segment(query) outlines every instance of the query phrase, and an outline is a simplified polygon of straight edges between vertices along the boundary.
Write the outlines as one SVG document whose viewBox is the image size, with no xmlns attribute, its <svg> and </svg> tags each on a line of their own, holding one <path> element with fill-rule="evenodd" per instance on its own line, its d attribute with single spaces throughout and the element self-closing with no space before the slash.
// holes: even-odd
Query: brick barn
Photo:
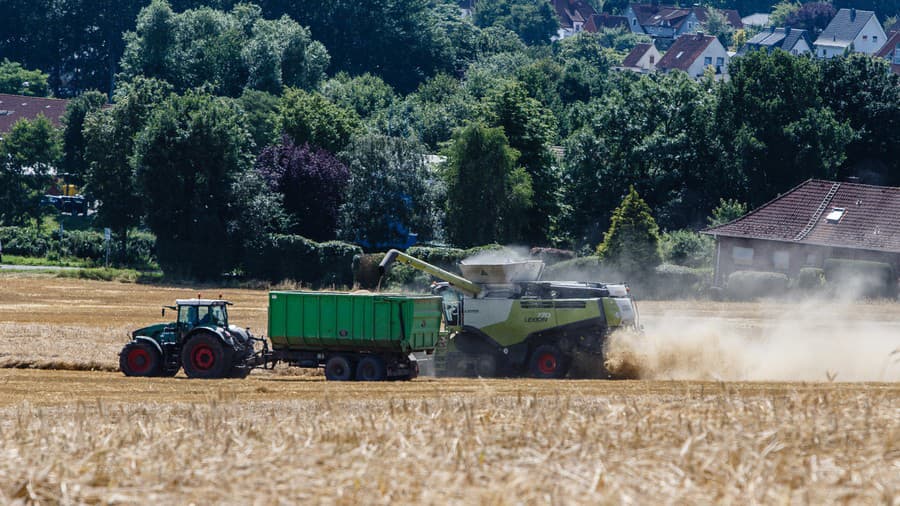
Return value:
<svg viewBox="0 0 900 506">
<path fill-rule="evenodd" d="M 714 286 L 723 286 L 732 272 L 743 270 L 778 272 L 794 277 L 804 267 L 823 268 L 825 261 L 832 258 L 881 262 L 891 264 L 896 272 L 900 272 L 900 188 L 875 186 L 854 183 L 809 179 L 789 191 L 732 222 L 706 229 L 702 232 L 716 239 Z"/>
</svg>

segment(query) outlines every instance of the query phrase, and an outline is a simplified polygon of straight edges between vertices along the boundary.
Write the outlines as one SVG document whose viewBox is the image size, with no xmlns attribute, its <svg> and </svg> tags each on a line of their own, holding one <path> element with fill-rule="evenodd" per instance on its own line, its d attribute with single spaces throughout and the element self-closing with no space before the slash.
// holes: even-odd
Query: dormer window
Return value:
<svg viewBox="0 0 900 506">
<path fill-rule="evenodd" d="M 826 217 L 826 221 L 830 223 L 838 223 L 842 218 L 846 212 L 846 208 L 834 208 Z"/>
</svg>

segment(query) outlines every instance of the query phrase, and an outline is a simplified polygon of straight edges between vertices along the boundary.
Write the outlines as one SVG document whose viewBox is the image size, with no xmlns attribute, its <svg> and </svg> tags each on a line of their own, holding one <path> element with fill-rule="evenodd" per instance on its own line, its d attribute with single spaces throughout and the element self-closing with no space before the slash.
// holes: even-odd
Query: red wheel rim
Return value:
<svg viewBox="0 0 900 506">
<path fill-rule="evenodd" d="M 145 348 L 133 348 L 127 353 L 126 362 L 130 370 L 136 373 L 141 374 L 145 373 L 149 370 L 151 363 L 150 353 Z"/>
<path fill-rule="evenodd" d="M 539 371 L 543 374 L 553 374 L 557 370 L 558 364 L 557 360 L 554 354 L 550 353 L 544 353 L 539 356 L 537 363 Z"/>
<path fill-rule="evenodd" d="M 191 362 L 195 369 L 204 370 L 209 370 L 215 365 L 216 359 L 213 349 L 207 345 L 199 345 L 192 350 L 191 357 Z"/>
</svg>

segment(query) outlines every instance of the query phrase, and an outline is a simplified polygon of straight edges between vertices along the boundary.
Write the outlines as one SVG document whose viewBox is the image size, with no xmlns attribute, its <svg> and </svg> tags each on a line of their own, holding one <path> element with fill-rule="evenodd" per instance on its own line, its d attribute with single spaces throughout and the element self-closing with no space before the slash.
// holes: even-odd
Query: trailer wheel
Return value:
<svg viewBox="0 0 900 506">
<path fill-rule="evenodd" d="M 353 369 L 349 359 L 343 355 L 333 355 L 327 360 L 324 371 L 327 380 L 334 381 L 351 381 L 353 378 Z"/>
<path fill-rule="evenodd" d="M 161 358 L 159 353 L 151 344 L 144 342 L 136 341 L 126 344 L 120 353 L 120 370 L 127 376 L 146 377 L 157 376 L 161 374 Z"/>
<path fill-rule="evenodd" d="M 190 339 L 184 346 L 182 353 L 182 366 L 188 378 L 212 379 L 225 377 L 231 368 L 231 350 L 225 347 L 219 339 L 211 334 L 202 333 Z"/>
<path fill-rule="evenodd" d="M 529 371 L 532 377 L 546 379 L 554 379 L 563 378 L 568 371 L 569 362 L 556 345 L 541 345 L 534 349 L 529 362 Z"/>
<path fill-rule="evenodd" d="M 386 377 L 386 366 L 385 362 L 380 356 L 374 355 L 367 355 L 361 359 L 357 366 L 356 373 L 356 379 L 360 381 L 383 381 Z"/>
</svg>

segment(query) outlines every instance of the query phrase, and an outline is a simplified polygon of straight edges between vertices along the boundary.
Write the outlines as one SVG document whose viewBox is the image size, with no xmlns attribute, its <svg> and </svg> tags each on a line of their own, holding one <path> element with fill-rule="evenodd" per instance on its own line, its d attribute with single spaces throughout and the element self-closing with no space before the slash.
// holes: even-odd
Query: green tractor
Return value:
<svg viewBox="0 0 900 506">
<path fill-rule="evenodd" d="M 136 330 L 132 334 L 132 340 L 124 346 L 120 353 L 120 369 L 127 376 L 153 376 L 172 377 L 182 368 L 189 378 L 243 378 L 249 374 L 253 357 L 258 354 L 254 348 L 255 342 L 266 342 L 252 336 L 248 330 L 229 324 L 227 308 L 231 303 L 224 300 L 198 299 L 176 299 L 176 306 L 163 306 L 162 317 L 168 308 L 177 312 L 176 322 L 156 324 Z"/>
<path fill-rule="evenodd" d="M 380 265 L 381 274 L 395 261 L 409 265 L 444 281 L 432 284 L 432 292 L 444 298 L 443 308 L 446 327 L 451 335 L 435 349 L 434 359 L 435 373 L 447 376 L 530 376 L 538 378 L 564 378 L 577 358 L 585 358 L 592 376 L 611 377 L 604 369 L 604 347 L 610 333 L 621 328 L 639 328 L 637 309 L 627 285 L 574 281 L 540 281 L 544 265 L 540 260 L 512 260 L 490 263 L 461 262 L 462 277 L 395 250 L 390 250 Z"/>
</svg>

